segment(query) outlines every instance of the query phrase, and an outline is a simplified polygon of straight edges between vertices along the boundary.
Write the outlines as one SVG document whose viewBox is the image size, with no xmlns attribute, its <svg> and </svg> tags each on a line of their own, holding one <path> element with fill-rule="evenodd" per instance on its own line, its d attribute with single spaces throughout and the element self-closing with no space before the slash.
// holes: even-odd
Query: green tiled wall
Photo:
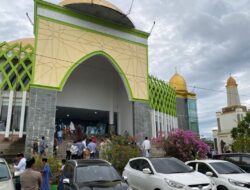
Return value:
<svg viewBox="0 0 250 190">
<path fill-rule="evenodd" d="M 10 45 L 4 42 L 0 44 L 0 74 L 1 80 L 0 89 L 3 90 L 9 90 L 24 91 L 28 90 L 32 75 L 33 59 L 34 48 L 30 45 L 23 46 L 19 43 L 13 44 Z"/>
<path fill-rule="evenodd" d="M 176 94 L 175 90 L 163 81 L 156 78 L 157 77 L 149 76 L 149 99 L 151 108 L 157 111 L 161 112 L 174 116 L 176 116 Z"/>
</svg>

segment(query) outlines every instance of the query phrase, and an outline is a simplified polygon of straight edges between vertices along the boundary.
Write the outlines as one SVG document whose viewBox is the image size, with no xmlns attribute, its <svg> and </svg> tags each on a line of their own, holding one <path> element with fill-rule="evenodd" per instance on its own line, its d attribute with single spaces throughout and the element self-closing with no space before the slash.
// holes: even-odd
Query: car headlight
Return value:
<svg viewBox="0 0 250 190">
<path fill-rule="evenodd" d="M 237 181 L 232 179 L 228 179 L 228 181 L 232 184 L 236 186 L 245 187 L 246 184 L 242 182 Z"/>
<path fill-rule="evenodd" d="M 170 187 L 180 189 L 182 189 L 186 186 L 182 184 L 171 180 L 165 179 L 166 182 Z"/>
</svg>

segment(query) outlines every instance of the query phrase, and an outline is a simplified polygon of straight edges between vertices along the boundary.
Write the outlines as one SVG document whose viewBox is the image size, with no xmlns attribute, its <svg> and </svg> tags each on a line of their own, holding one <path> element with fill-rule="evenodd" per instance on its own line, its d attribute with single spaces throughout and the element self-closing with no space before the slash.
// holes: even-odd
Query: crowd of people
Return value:
<svg viewBox="0 0 250 190">
<path fill-rule="evenodd" d="M 111 142 L 108 138 L 101 138 L 99 142 L 97 142 L 97 140 L 95 136 L 90 137 L 92 138 L 88 138 L 84 137 L 83 139 L 72 142 L 73 141 L 69 141 L 66 146 L 66 160 L 73 159 L 86 159 L 103 158 L 103 152 L 107 149 Z"/>
<path fill-rule="evenodd" d="M 47 162 L 47 158 L 42 158 L 42 166 L 39 170 L 35 169 L 35 159 L 34 157 L 27 159 L 25 158 L 23 153 L 19 153 L 17 157 L 18 157 L 18 164 L 13 166 L 16 170 L 15 174 L 16 178 L 16 181 L 15 186 L 16 190 L 31 190 L 29 189 L 36 190 L 50 190 L 50 178 L 52 177 L 52 173 L 49 165 Z"/>
<path fill-rule="evenodd" d="M 36 140 L 33 145 L 33 155 L 39 155 L 44 158 L 42 158 L 42 166 L 39 171 L 35 166 L 36 161 L 34 157 L 27 159 L 25 158 L 23 153 L 18 154 L 18 161 L 14 168 L 16 169 L 15 176 L 19 176 L 16 183 L 16 190 L 27 190 L 31 189 L 50 190 L 50 178 L 52 177 L 52 173 L 49 165 L 47 162 L 47 158 L 45 158 L 46 154 L 45 150 L 47 146 L 44 136 L 42 136 L 39 142 Z M 93 136 L 89 138 L 84 137 L 83 139 L 75 141 L 68 141 L 66 148 L 66 159 L 62 159 L 62 166 L 61 171 L 63 171 L 64 163 L 65 165 L 66 160 L 75 159 L 93 159 L 98 158 L 103 159 L 107 159 L 107 151 L 113 143 L 107 138 L 101 138 L 98 142 L 96 138 L 97 137 Z M 143 156 L 148 157 L 150 156 L 151 144 L 149 139 L 146 136 L 141 146 L 143 152 Z M 63 183 L 59 183 L 58 190 L 63 189 L 62 184 Z M 63 180 L 60 176 L 59 182 Z"/>
</svg>

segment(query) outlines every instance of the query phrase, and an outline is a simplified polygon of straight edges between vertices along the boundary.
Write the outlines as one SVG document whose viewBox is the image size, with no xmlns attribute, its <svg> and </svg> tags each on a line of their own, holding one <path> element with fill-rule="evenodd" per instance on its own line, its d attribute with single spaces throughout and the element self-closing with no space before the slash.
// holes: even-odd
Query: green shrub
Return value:
<svg viewBox="0 0 250 190">
<path fill-rule="evenodd" d="M 135 143 L 134 139 L 132 137 L 118 136 L 112 136 L 111 141 L 107 141 L 102 152 L 102 158 L 108 161 L 121 173 L 129 160 L 131 158 L 140 156 L 141 153 L 139 148 Z"/>
</svg>

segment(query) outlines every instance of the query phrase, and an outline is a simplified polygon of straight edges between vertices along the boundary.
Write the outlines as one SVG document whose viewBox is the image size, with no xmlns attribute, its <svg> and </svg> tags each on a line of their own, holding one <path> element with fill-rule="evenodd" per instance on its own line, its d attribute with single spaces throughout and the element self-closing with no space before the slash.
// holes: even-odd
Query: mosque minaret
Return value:
<svg viewBox="0 0 250 190">
<path fill-rule="evenodd" d="M 228 107 L 232 106 L 241 105 L 239 95 L 237 86 L 238 86 L 235 79 L 231 76 L 230 76 L 227 81 L 226 90 L 227 88 L 227 105 Z"/>
<path fill-rule="evenodd" d="M 215 150 L 219 153 L 224 153 L 232 151 L 232 146 L 233 140 L 231 136 L 231 132 L 233 128 L 237 127 L 239 122 L 243 120 L 246 115 L 247 111 L 247 110 L 246 106 L 241 105 L 238 90 L 238 85 L 235 79 L 231 76 L 227 79 L 226 87 L 227 95 L 227 106 L 222 108 L 222 110 L 218 112 L 216 112 L 217 125 L 216 129 L 213 130 L 213 135 L 215 146 Z"/>
</svg>

